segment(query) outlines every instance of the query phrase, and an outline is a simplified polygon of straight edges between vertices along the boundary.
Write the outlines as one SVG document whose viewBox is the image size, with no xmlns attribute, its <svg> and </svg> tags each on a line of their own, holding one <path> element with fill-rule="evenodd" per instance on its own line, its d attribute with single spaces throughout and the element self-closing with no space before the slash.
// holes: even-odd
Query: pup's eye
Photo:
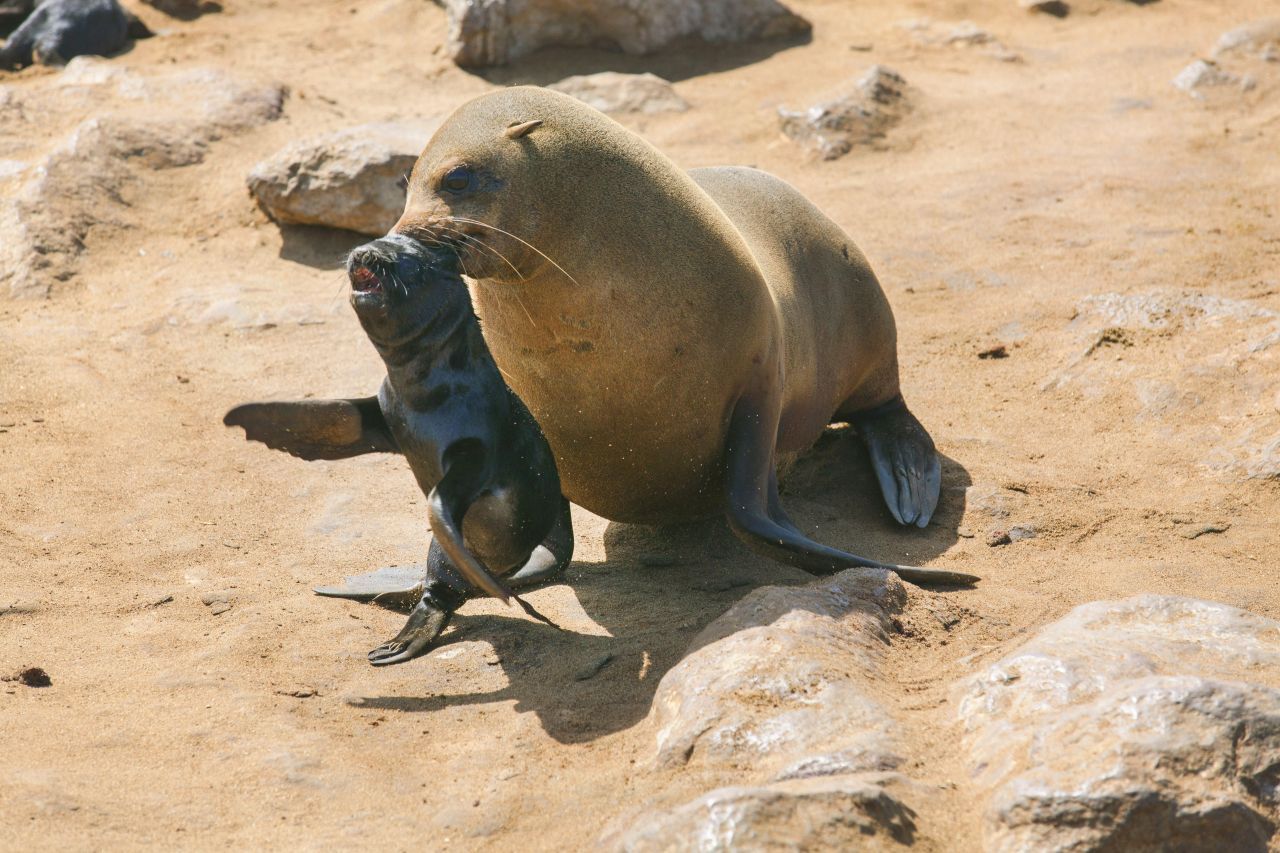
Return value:
<svg viewBox="0 0 1280 853">
<path fill-rule="evenodd" d="M 474 179 L 474 173 L 468 168 L 464 166 L 459 166 L 448 172 L 441 181 L 442 188 L 450 192 L 459 193 L 467 190 L 472 186 Z"/>
</svg>

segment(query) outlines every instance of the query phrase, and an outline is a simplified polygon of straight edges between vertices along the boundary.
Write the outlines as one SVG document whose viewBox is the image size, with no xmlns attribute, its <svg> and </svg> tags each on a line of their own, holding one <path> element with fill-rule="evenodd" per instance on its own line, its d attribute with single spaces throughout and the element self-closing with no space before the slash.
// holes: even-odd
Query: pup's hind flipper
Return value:
<svg viewBox="0 0 1280 853">
<path fill-rule="evenodd" d="M 428 567 L 425 563 L 412 565 L 389 567 L 345 578 L 343 585 L 318 587 L 313 591 L 320 596 L 338 598 L 377 605 L 402 612 L 412 609 L 420 599 L 426 584 Z"/>
</svg>

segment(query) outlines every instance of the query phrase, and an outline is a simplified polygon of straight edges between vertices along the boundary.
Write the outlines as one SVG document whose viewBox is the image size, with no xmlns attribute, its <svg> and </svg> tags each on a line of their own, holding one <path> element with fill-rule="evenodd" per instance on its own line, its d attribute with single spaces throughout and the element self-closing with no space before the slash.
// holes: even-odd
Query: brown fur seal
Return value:
<svg viewBox="0 0 1280 853">
<path fill-rule="evenodd" d="M 941 467 L 930 436 L 904 405 L 899 388 L 895 327 L 889 304 L 865 259 L 841 230 L 785 182 L 748 168 L 699 169 L 687 174 L 637 135 L 571 97 L 537 87 L 516 87 L 481 96 L 460 107 L 433 136 L 410 176 L 406 211 L 393 231 L 421 239 L 453 241 L 459 249 L 490 350 L 508 382 L 540 423 L 554 451 L 566 498 L 608 519 L 646 523 L 682 521 L 723 511 L 737 534 L 756 550 L 811 571 L 827 572 L 854 565 L 884 565 L 809 541 L 789 520 L 777 496 L 777 475 L 833 421 L 852 421 L 867 445 L 886 502 L 896 521 L 924 527 L 936 508 Z M 971 583 L 970 575 L 890 566 L 909 580 Z"/>
</svg>

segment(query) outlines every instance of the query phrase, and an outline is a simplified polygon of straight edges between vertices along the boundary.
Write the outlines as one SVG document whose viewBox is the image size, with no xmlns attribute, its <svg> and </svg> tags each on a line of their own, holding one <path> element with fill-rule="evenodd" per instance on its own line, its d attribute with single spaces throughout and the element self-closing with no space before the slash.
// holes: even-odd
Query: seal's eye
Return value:
<svg viewBox="0 0 1280 853">
<path fill-rule="evenodd" d="M 472 187 L 475 176 L 471 169 L 464 166 L 460 166 L 448 171 L 441 182 L 442 188 L 453 193 L 461 193 Z"/>
</svg>

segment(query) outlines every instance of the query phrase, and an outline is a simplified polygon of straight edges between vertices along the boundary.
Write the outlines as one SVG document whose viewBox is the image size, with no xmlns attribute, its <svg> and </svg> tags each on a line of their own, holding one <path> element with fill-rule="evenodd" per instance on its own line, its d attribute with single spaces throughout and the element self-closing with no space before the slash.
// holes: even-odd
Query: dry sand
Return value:
<svg viewBox="0 0 1280 853">
<path fill-rule="evenodd" d="M 128 193 L 129 224 L 94 227 L 77 275 L 42 300 L 0 302 L 0 674 L 41 665 L 53 687 L 0 683 L 0 846 L 9 849 L 367 845 L 385 849 L 559 849 L 589 847 L 615 813 L 646 803 L 669 780 L 648 770 L 653 740 L 643 723 L 654 688 L 698 630 L 754 585 L 802 580 L 800 573 L 752 558 L 717 523 L 664 532 L 615 524 L 576 510 L 577 556 L 566 581 L 528 597 L 571 631 L 559 634 L 491 601 L 467 604 L 450 643 L 411 665 L 375 671 L 364 653 L 399 629 L 400 615 L 312 596 L 310 587 L 378 566 L 422 559 L 427 535 L 422 499 L 401 459 L 308 464 L 264 450 L 219 425 L 223 410 L 246 399 L 369 394 L 381 368 L 346 304 L 338 260 L 356 238 L 274 225 L 253 206 L 243 182 L 253 164 L 297 136 L 359 123 L 439 115 L 500 83 L 545 82 L 592 70 L 650 70 L 675 81 L 689 112 L 624 120 L 684 166 L 750 163 L 791 181 L 846 229 L 872 262 L 897 313 L 905 395 L 945 455 L 943 502 L 927 531 L 898 529 L 883 508 L 857 443 L 833 434 L 788 485 L 787 506 L 818 539 L 881 559 L 968 570 L 985 577 L 977 590 L 945 594 L 962 618 L 894 638 L 888 667 L 917 753 L 908 775 L 951 793 L 922 821 L 918 849 L 975 849 L 978 817 L 964 797 L 947 684 L 1080 602 L 1149 590 L 1210 598 L 1280 618 L 1275 519 L 1280 505 L 1268 446 L 1280 435 L 1278 349 L 1264 342 L 1280 323 L 1280 88 L 1276 65 L 1253 91 L 1195 102 L 1169 81 L 1225 30 L 1274 10 L 1269 0 L 1082 3 L 1061 21 L 1003 3 L 795 0 L 791 6 L 814 22 L 813 42 L 773 51 L 742 47 L 636 60 L 598 51 L 560 51 L 481 78 L 443 60 L 444 13 L 429 2 L 225 2 L 226 11 L 181 24 L 143 7 L 147 21 L 168 31 L 111 62 L 142 71 L 210 65 L 292 88 L 283 120 L 214 143 L 202 165 L 157 172 Z M 778 133 L 775 107 L 809 105 L 876 61 L 899 71 L 917 91 L 917 108 L 877 149 L 816 163 Z M 1023 58 L 1001 62 L 980 49 L 926 43 L 899 22 L 924 16 L 938 33 L 971 18 Z M 3 157 L 35 161 L 69 129 L 35 115 L 17 136 L 0 120 Z M 998 548 L 984 542 L 990 528 L 1033 524 L 1037 537 Z M 38 68 L 0 78 L 0 87 L 23 92 L 59 72 Z M 226 593 L 232 607 L 216 615 L 201 599 Z M 1009 357 L 981 360 L 977 353 L 1000 343 Z M 647 566 L 649 555 L 680 557 L 677 566 Z M 1209 523 L 1228 529 L 1188 539 L 1187 531 Z M 608 654 L 613 658 L 594 677 L 576 680 Z"/>
</svg>

